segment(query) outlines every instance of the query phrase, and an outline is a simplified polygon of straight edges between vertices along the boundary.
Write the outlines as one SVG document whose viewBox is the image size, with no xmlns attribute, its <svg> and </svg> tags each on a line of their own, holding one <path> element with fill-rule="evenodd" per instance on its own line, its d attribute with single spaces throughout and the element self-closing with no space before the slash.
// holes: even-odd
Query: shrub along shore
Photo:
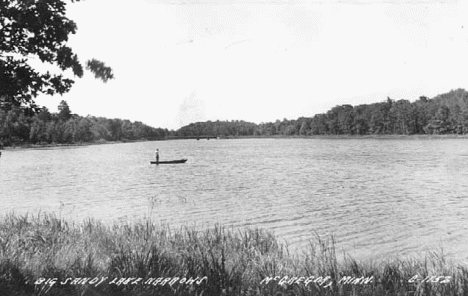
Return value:
<svg viewBox="0 0 468 296">
<path fill-rule="evenodd" d="M 188 226 L 175 230 L 146 221 L 129 225 L 105 225 L 92 219 L 78 224 L 61 219 L 49 214 L 41 214 L 37 216 L 10 214 L 0 218 L 0 295 L 134 295 L 138 296 L 149 295 L 205 295 L 260 295 L 264 296 L 283 295 L 468 295 L 468 267 L 450 264 L 439 254 L 431 253 L 422 259 L 396 259 L 379 262 L 359 262 L 343 255 L 339 260 L 335 253 L 333 238 L 325 240 L 317 237 L 303 255 L 291 255 L 283 245 L 270 233 L 260 229 L 233 230 L 218 226 L 200 232 Z"/>
</svg>

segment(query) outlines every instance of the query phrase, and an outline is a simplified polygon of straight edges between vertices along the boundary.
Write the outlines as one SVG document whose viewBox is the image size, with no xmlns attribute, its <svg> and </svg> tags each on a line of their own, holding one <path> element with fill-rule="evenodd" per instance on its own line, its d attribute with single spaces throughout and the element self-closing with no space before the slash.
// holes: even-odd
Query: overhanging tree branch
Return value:
<svg viewBox="0 0 468 296">
<path fill-rule="evenodd" d="M 32 0 L 12 1 L 0 0 L 0 108 L 7 108 L 12 105 L 17 105 L 29 108 L 35 108 L 34 99 L 41 93 L 51 95 L 67 93 L 75 81 L 62 75 L 52 75 L 48 72 L 44 74 L 37 71 L 28 64 L 28 59 L 38 58 L 43 62 L 57 66 L 62 71 L 71 70 L 74 76 L 79 78 L 83 77 L 83 67 L 77 56 L 67 44 L 69 35 L 76 33 L 77 27 L 75 23 L 66 17 L 66 2 L 62 0 Z M 92 72 L 95 76 L 105 82 L 114 78 L 111 68 L 100 61 L 93 59 L 86 63 L 86 68 Z M 72 1 L 70 2 L 79 2 L 79 0 Z"/>
</svg>

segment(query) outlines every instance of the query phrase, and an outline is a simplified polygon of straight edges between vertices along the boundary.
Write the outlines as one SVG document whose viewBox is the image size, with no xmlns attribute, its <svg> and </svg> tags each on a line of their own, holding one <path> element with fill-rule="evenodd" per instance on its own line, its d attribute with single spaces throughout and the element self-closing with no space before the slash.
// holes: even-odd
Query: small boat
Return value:
<svg viewBox="0 0 468 296">
<path fill-rule="evenodd" d="M 153 164 L 175 164 L 184 163 L 188 160 L 186 159 L 182 159 L 180 160 L 163 161 L 158 161 L 160 162 L 152 161 L 149 163 Z"/>
</svg>

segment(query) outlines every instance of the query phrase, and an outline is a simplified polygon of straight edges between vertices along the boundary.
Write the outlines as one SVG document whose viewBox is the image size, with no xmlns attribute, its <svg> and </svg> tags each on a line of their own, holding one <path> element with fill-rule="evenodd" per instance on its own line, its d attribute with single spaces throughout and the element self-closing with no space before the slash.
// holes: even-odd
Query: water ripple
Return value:
<svg viewBox="0 0 468 296">
<path fill-rule="evenodd" d="M 154 221 L 162 221 L 176 227 L 183 225 L 211 226 L 216 223 L 241 227 L 262 227 L 272 230 L 294 250 L 305 250 L 317 233 L 321 236 L 336 235 L 338 250 L 344 250 L 357 257 L 404 255 L 444 246 L 451 255 L 466 259 L 462 254 L 468 253 L 468 230 L 466 214 L 468 207 L 468 139 L 364 139 L 360 140 L 346 139 L 250 139 L 245 140 L 195 141 L 190 140 L 90 146 L 64 149 L 45 149 L 5 151 L 0 160 L 0 199 L 2 206 L 0 213 L 50 211 L 71 219 L 98 218 L 106 223 L 137 221 L 149 217 Z M 189 158 L 185 165 L 149 165 L 155 146 L 160 149 L 162 159 Z"/>
</svg>

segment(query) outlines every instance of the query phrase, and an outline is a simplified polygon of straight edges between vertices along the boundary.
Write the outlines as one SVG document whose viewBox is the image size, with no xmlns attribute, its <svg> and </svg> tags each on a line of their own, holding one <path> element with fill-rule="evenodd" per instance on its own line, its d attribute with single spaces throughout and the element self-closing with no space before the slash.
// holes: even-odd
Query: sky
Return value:
<svg viewBox="0 0 468 296">
<path fill-rule="evenodd" d="M 311 116 L 329 111 L 333 106 L 345 104 L 358 105 L 384 101 L 389 97 L 394 100 L 405 99 L 413 101 L 424 95 L 430 98 L 457 88 L 468 89 L 466 74 L 468 67 L 468 1 L 396 1 L 355 1 L 219 0 L 175 0 L 171 1 L 143 0 L 87 0 L 67 5 L 67 16 L 78 24 L 77 34 L 70 36 L 69 43 L 82 62 L 95 57 L 113 68 L 115 79 L 104 83 L 86 71 L 82 79 L 77 78 L 70 92 L 63 95 L 38 97 L 36 102 L 55 112 L 61 100 L 66 100 L 74 114 L 140 121 L 154 127 L 177 129 L 192 122 L 223 120 L 243 120 L 257 123 Z"/>
</svg>

